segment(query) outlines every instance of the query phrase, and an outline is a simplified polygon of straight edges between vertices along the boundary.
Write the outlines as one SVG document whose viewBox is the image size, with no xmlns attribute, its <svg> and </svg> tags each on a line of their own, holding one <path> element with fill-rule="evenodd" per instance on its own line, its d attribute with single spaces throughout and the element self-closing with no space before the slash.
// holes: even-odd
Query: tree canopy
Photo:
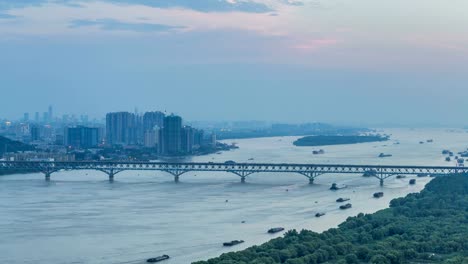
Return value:
<svg viewBox="0 0 468 264">
<path fill-rule="evenodd" d="M 409 263 L 468 263 L 468 175 L 453 175 L 444 177 L 438 177 L 431 181 L 422 192 L 411 194 L 406 197 L 392 200 L 390 204 L 390 208 L 379 211 L 373 214 L 361 214 L 349 218 L 337 228 L 333 228 L 320 234 L 311 231 L 303 230 L 299 232 L 295 230 L 288 231 L 284 237 L 274 239 L 260 246 L 254 246 L 239 252 L 223 254 L 219 257 L 206 261 L 195 262 L 194 264 L 272 264 L 278 263 L 295 264 L 341 263 L 367 263 L 386 264 Z"/>
</svg>

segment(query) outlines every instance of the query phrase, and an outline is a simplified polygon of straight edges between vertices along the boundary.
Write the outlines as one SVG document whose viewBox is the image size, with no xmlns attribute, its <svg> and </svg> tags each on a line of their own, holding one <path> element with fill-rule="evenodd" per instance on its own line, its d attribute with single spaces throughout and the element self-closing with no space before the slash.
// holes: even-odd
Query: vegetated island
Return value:
<svg viewBox="0 0 468 264">
<path fill-rule="evenodd" d="M 316 136 L 309 136 L 303 137 L 293 142 L 294 146 L 321 146 L 332 145 L 353 144 L 361 143 L 378 142 L 385 141 L 389 140 L 389 136 L 375 135 L 320 135 Z"/>
<path fill-rule="evenodd" d="M 438 177 L 431 181 L 421 193 L 410 194 L 404 198 L 395 199 L 391 201 L 390 208 L 379 211 L 373 214 L 361 214 L 349 218 L 337 228 L 333 228 L 320 234 L 310 231 L 303 230 L 299 232 L 293 230 L 286 233 L 284 237 L 274 239 L 260 246 L 254 246 L 239 252 L 224 254 L 217 258 L 206 261 L 195 262 L 195 264 L 273 264 L 277 263 L 296 264 L 339 263 L 379 263 L 383 264 L 406 263 L 468 263 L 468 244 L 466 239 L 468 235 L 468 175 L 453 175 L 444 177 Z"/>
</svg>

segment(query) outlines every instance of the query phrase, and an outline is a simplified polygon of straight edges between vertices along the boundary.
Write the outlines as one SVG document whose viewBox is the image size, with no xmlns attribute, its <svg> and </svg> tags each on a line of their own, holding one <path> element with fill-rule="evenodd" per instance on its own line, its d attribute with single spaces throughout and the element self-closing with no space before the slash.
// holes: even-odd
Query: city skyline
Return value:
<svg viewBox="0 0 468 264">
<path fill-rule="evenodd" d="M 248 123 L 256 123 L 260 126 L 266 126 L 274 124 L 298 124 L 321 123 L 325 123 L 337 125 L 379 127 L 446 127 L 448 126 L 464 128 L 468 127 L 468 123 L 463 120 L 459 122 L 441 122 L 435 123 L 427 120 L 412 122 L 401 122 L 398 120 L 391 121 L 347 120 L 339 121 L 341 120 L 303 120 L 285 119 L 281 120 L 269 119 L 256 119 L 252 118 L 242 119 L 222 119 L 217 120 L 200 117 L 193 119 L 185 119 L 184 123 L 190 125 L 193 123 L 199 123 L 209 125 L 219 124 Z M 42 123 L 47 123 L 58 122 L 68 124 L 83 124 L 93 123 L 102 125 L 106 123 L 106 114 L 110 112 L 126 112 L 140 115 L 142 118 L 145 113 L 159 112 L 168 115 L 172 114 L 186 116 L 185 114 L 180 114 L 181 111 L 168 111 L 155 108 L 151 108 L 148 110 L 140 111 L 137 107 L 133 107 L 133 111 L 126 109 L 122 109 L 114 111 L 107 111 L 102 116 L 98 115 L 89 115 L 86 113 L 71 113 L 63 111 L 54 112 L 54 116 L 53 120 L 44 121 L 52 105 L 48 105 L 45 112 L 24 112 L 16 117 L 0 116 L 0 121 L 9 122 Z"/>
<path fill-rule="evenodd" d="M 290 121 L 296 123 L 315 121 L 339 123 L 378 123 L 466 125 L 464 114 L 464 98 L 468 97 L 468 78 L 464 71 L 468 64 L 467 15 L 468 3 L 457 0 L 448 5 L 436 0 L 407 2 L 399 0 L 383 4 L 368 0 L 350 2 L 341 0 L 324 1 L 316 0 L 294 1 L 290 0 L 192 1 L 60 0 L 10 1 L 0 0 L 0 42 L 3 98 L 7 98 L 0 106 L 1 116 L 14 117 L 52 104 L 66 112 L 103 116 L 108 112 L 130 109 L 136 106 L 141 109 L 173 109 L 190 120 L 257 120 Z"/>
</svg>

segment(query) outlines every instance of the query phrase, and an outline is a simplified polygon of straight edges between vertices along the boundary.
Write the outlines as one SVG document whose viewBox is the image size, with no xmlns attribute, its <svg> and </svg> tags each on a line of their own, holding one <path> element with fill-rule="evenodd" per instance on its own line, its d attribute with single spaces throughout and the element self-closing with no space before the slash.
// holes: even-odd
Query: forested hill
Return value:
<svg viewBox="0 0 468 264">
<path fill-rule="evenodd" d="M 26 151 L 35 149 L 32 146 L 16 141 L 11 140 L 2 136 L 0 136 L 0 154 L 2 154 L 6 151 L 7 152 L 9 152 Z"/>
<path fill-rule="evenodd" d="M 361 214 L 356 217 L 349 218 L 336 229 L 332 229 L 320 234 L 309 231 L 290 231 L 282 238 L 278 238 L 259 246 L 255 246 L 239 252 L 224 254 L 220 257 L 207 261 L 196 262 L 196 264 L 269 264 L 278 263 L 295 264 L 336 263 L 378 263 L 384 264 L 407 263 L 468 263 L 468 175 L 455 175 L 444 177 L 439 177 L 430 182 L 421 193 L 411 194 L 406 197 L 393 200 L 390 208 L 368 215 Z"/>
</svg>

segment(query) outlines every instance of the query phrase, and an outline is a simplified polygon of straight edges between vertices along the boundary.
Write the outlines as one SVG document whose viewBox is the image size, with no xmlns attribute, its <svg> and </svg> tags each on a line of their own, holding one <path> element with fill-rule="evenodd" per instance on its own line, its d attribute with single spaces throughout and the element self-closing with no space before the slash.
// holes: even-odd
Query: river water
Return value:
<svg viewBox="0 0 468 264">
<path fill-rule="evenodd" d="M 0 176 L 0 263 L 76 263 L 143 263 L 146 258 L 167 254 L 172 258 L 164 263 L 178 264 L 215 257 L 230 250 L 240 250 L 253 245 L 263 243 L 282 234 L 270 235 L 265 232 L 270 228 L 280 226 L 290 229 L 309 229 L 319 232 L 338 225 L 348 217 L 362 213 L 371 213 L 387 207 L 391 199 L 421 190 L 431 178 L 418 178 L 416 185 L 410 186 L 407 179 L 387 178 L 384 187 L 380 187 L 377 178 L 363 178 L 359 175 L 324 175 L 317 177 L 315 185 L 310 186 L 306 177 L 300 175 L 267 173 L 250 175 L 245 184 L 241 184 L 239 177 L 228 173 L 187 173 L 181 177 L 181 183 L 173 183 L 173 177 L 163 172 L 124 172 L 116 176 L 115 182 L 109 183 L 106 174 L 94 171 L 73 171 L 54 173 L 50 182 L 46 182 L 41 174 Z M 430 129 L 411 130 L 407 129 L 388 129 L 384 132 L 392 135 L 392 140 L 387 142 L 321 147 L 327 152 L 323 155 L 312 155 L 313 147 L 296 147 L 291 144 L 298 137 L 286 137 L 234 140 L 240 148 L 229 152 L 193 158 L 193 161 L 220 161 L 233 160 L 239 162 L 258 162 L 423 165 L 456 165 L 452 162 L 446 162 L 441 154 L 442 149 L 449 149 L 456 152 L 465 150 L 468 146 L 468 133 L 462 130 Z M 341 196 L 351 198 L 352 208 L 344 211 L 338 209 L 338 204 L 334 201 Z M 223 248 L 221 243 L 240 238 L 246 243 L 230 248 Z M 333 182 L 349 185 L 349 188 L 333 192 L 328 189 Z M 372 199 L 372 193 L 382 191 L 386 194 L 380 199 Z M 380 152 L 394 155 L 387 158 L 376 158 Z M 314 215 L 318 212 L 326 212 L 325 216 L 317 219 Z M 419 144 L 428 139 L 434 139 L 433 143 Z"/>
</svg>

